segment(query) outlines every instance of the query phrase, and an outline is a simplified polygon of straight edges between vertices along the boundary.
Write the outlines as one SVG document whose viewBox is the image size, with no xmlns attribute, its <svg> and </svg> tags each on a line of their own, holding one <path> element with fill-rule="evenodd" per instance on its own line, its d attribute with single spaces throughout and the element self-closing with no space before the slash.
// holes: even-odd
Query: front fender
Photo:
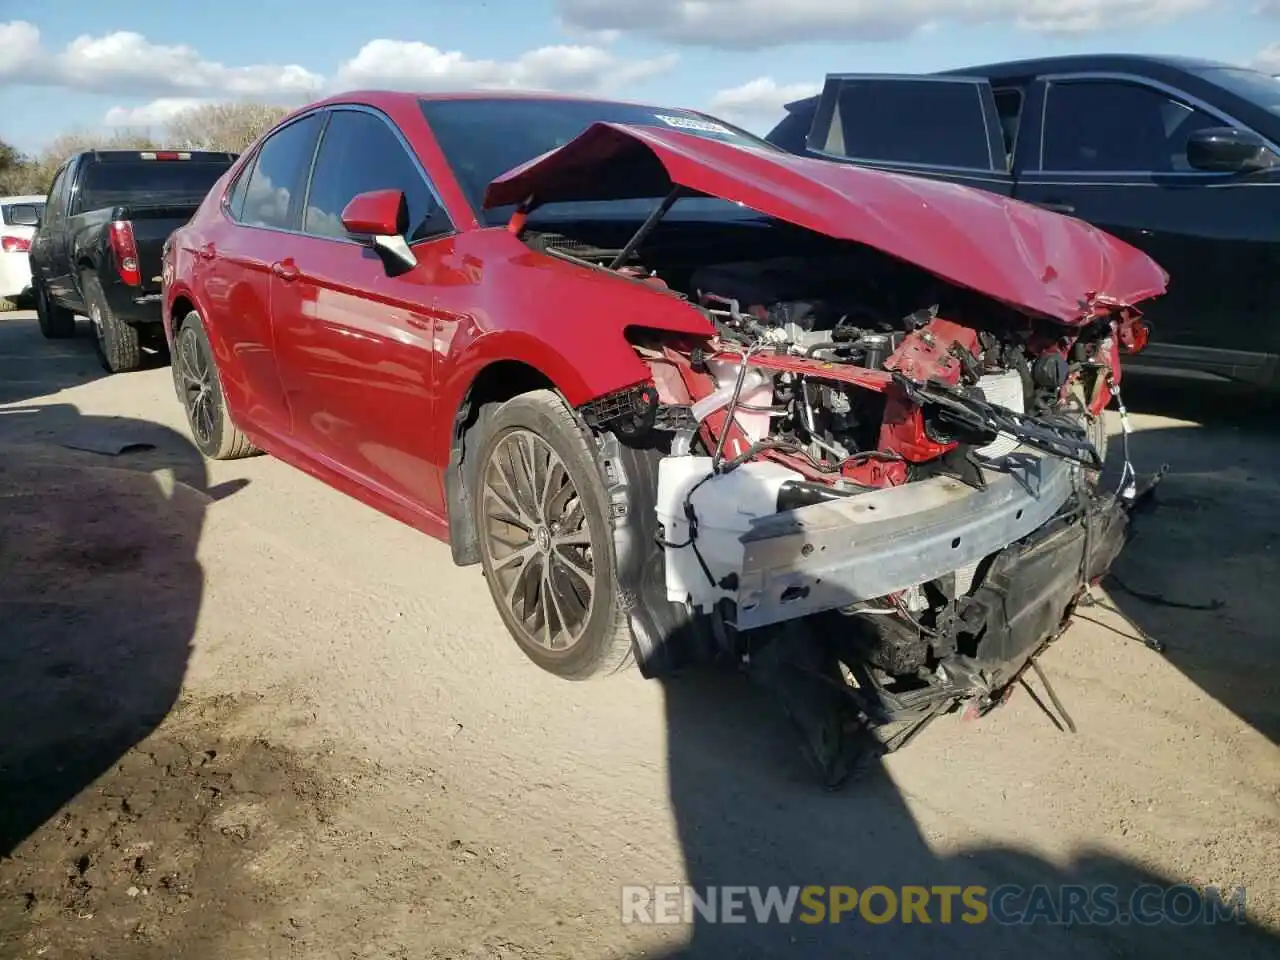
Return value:
<svg viewBox="0 0 1280 960">
<path fill-rule="evenodd" d="M 517 362 L 537 371 L 557 388 L 570 406 L 578 406 L 599 396 L 643 382 L 650 377 L 649 369 L 621 336 L 596 344 L 595 358 L 574 355 L 527 332 L 516 330 L 497 330 L 478 336 L 450 355 L 445 365 L 446 374 L 440 384 L 436 462 L 447 462 L 455 419 L 468 391 L 485 368 L 500 362 Z"/>
</svg>

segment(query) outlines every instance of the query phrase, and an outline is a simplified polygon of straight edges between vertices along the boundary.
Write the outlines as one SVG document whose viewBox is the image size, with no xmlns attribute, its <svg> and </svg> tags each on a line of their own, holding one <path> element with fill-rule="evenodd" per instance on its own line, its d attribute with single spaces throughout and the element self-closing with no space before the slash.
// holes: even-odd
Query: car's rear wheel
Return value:
<svg viewBox="0 0 1280 960">
<path fill-rule="evenodd" d="M 540 389 L 505 402 L 488 420 L 475 471 L 473 504 L 483 570 L 501 618 L 523 652 L 541 668 L 567 679 L 586 679 L 616 672 L 631 661 L 631 632 L 617 592 L 612 532 L 604 484 L 585 430 L 556 393 Z"/>
<path fill-rule="evenodd" d="M 143 357 L 139 331 L 119 318 L 109 304 L 97 275 L 92 272 L 85 272 L 81 278 L 81 287 L 88 310 L 93 332 L 95 348 L 104 369 L 111 373 L 129 372 L 137 369 L 142 365 Z"/>
<path fill-rule="evenodd" d="M 75 316 L 72 311 L 54 304 L 50 299 L 43 283 L 36 282 L 34 286 L 35 307 L 39 327 L 43 336 L 47 339 L 65 339 L 74 336 L 76 332 Z"/>
<path fill-rule="evenodd" d="M 209 340 L 199 314 L 193 310 L 183 320 L 176 335 L 172 361 L 173 378 L 196 446 L 205 457 L 217 460 L 237 459 L 260 452 L 235 425 L 229 415 Z"/>
</svg>

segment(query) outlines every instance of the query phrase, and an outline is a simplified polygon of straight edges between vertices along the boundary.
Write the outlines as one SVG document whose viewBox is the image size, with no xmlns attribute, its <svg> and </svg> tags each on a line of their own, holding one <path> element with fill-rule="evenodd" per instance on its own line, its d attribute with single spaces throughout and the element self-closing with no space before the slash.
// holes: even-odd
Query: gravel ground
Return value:
<svg viewBox="0 0 1280 960">
<path fill-rule="evenodd" d="M 1216 389 L 1133 379 L 1134 455 L 1142 467 L 1171 464 L 1160 502 L 1116 568 L 1121 581 L 1042 660 L 1079 733 L 1061 734 L 1025 695 L 976 724 L 947 717 L 857 786 L 833 795 L 817 789 L 776 709 L 736 676 L 705 672 L 660 685 L 632 675 L 583 685 L 557 681 L 528 665 L 503 631 L 478 571 L 453 568 L 446 548 L 270 458 L 206 465 L 189 444 L 166 368 L 102 378 L 86 341 L 46 342 L 23 313 L 0 320 L 0 958 L 255 958 L 846 957 L 1030 949 L 1042 957 L 1280 956 L 1280 759 L 1274 586 L 1280 573 L 1280 443 L 1258 402 Z M 928 885 L 1208 883 L 1247 887 L 1248 925 L 1063 927 L 901 923 L 622 925 L 619 887 L 687 881 L 702 885 Z M 106 437 L 134 447 L 114 456 L 74 448 Z M 1143 633 L 1169 644 L 1164 657 L 1142 646 Z M 1152 594 L 1210 610 L 1151 603 Z"/>
</svg>

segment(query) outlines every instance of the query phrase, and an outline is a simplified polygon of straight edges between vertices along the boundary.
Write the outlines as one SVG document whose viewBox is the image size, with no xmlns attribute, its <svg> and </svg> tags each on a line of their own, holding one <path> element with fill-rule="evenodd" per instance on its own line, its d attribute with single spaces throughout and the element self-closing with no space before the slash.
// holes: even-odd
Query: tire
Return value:
<svg viewBox="0 0 1280 960">
<path fill-rule="evenodd" d="M 46 339 L 66 339 L 74 336 L 76 332 L 76 318 L 73 312 L 51 302 L 44 287 L 43 283 L 37 282 L 34 289 L 35 306 L 39 328 Z"/>
<path fill-rule="evenodd" d="M 121 321 L 111 308 L 105 296 L 99 279 L 95 273 L 87 271 L 81 275 L 81 288 L 88 310 L 93 329 L 95 349 L 104 369 L 111 374 L 137 370 L 142 364 L 143 358 L 139 331 L 134 327 Z"/>
<path fill-rule="evenodd" d="M 233 423 L 227 410 L 218 372 L 208 337 L 199 314 L 192 310 L 183 320 L 175 336 L 172 366 L 173 377 L 194 443 L 205 457 L 215 460 L 230 460 L 254 455 L 261 452 Z"/>
<path fill-rule="evenodd" d="M 471 500 L 483 571 L 499 614 L 523 653 L 539 667 L 563 679 L 583 680 L 616 673 L 633 662 L 631 631 L 618 591 L 608 497 L 587 432 L 556 393 L 540 389 L 508 400 L 494 412 L 480 445 Z M 516 495 L 512 491 L 530 478 L 527 462 L 537 465 L 532 474 L 544 489 L 542 496 Z"/>
<path fill-rule="evenodd" d="M 1084 473 L 1086 481 L 1091 488 L 1097 488 L 1101 482 L 1104 471 L 1107 455 L 1108 439 L 1104 414 L 1093 417 L 1086 413 L 1084 425 L 1088 438 L 1100 456 L 1102 466 L 1098 469 L 1085 468 Z"/>
<path fill-rule="evenodd" d="M 1087 425 L 1089 438 L 1105 464 L 1108 445 L 1108 437 L 1104 415 L 1100 415 L 1096 417 L 1091 417 Z"/>
</svg>

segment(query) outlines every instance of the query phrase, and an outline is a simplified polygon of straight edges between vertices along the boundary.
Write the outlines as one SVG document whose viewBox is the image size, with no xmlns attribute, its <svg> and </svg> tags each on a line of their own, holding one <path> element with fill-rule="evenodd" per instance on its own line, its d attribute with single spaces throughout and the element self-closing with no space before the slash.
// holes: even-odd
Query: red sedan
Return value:
<svg viewBox="0 0 1280 960">
<path fill-rule="evenodd" d="M 378 92 L 338 96 L 295 112 L 248 149 L 166 247 L 162 281 L 174 376 L 197 446 L 213 459 L 265 451 L 450 544 L 457 564 L 481 563 L 503 621 L 531 660 L 566 678 L 608 674 L 634 659 L 649 676 L 707 654 L 758 664 L 823 651 L 819 661 L 863 725 L 912 729 L 961 702 L 986 710 L 1061 630 L 1088 583 L 1103 574 L 1121 547 L 1134 482 L 1126 462 L 1120 497 L 1100 489 L 1102 410 L 1119 390 L 1119 351 L 1146 342 L 1137 304 L 1164 291 L 1166 274 L 1144 254 L 1079 221 L 954 185 L 792 156 L 735 127 L 694 111 L 551 96 L 436 96 Z"/>
</svg>

